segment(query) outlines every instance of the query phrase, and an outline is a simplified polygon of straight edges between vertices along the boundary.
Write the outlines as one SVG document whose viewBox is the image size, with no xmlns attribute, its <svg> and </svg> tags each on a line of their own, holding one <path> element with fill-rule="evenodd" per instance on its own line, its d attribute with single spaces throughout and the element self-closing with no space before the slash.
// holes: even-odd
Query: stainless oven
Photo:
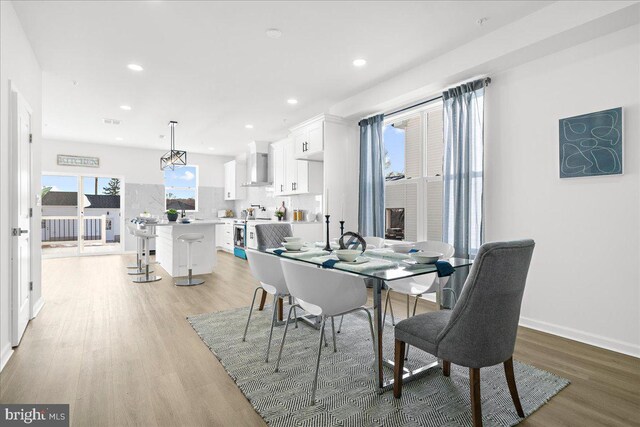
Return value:
<svg viewBox="0 0 640 427">
<path fill-rule="evenodd" d="M 246 259 L 245 245 L 246 241 L 246 221 L 242 220 L 235 220 L 233 229 L 234 251 L 234 255 L 242 259 Z"/>
</svg>

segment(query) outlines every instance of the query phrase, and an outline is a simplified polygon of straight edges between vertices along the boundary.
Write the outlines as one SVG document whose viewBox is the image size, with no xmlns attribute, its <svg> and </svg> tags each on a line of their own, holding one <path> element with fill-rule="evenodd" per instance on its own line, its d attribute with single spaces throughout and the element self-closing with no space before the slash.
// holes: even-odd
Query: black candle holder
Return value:
<svg viewBox="0 0 640 427">
<path fill-rule="evenodd" d="M 344 225 L 345 221 L 344 220 L 340 220 L 342 221 L 339 221 L 340 225 L 340 235 L 342 236 L 344 233 Z"/>
<path fill-rule="evenodd" d="M 326 221 L 326 244 L 324 248 L 325 251 L 333 252 L 332 251 L 330 244 L 330 236 L 329 232 L 330 220 L 330 215 L 325 215 Z"/>
</svg>

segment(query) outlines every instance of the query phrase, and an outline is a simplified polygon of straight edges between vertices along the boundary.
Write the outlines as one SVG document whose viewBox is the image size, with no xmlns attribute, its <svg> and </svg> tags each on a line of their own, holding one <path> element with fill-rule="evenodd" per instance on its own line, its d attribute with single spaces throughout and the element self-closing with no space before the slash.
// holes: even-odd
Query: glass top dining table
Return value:
<svg viewBox="0 0 640 427">
<path fill-rule="evenodd" d="M 350 263 L 337 262 L 330 268 L 362 276 L 372 284 L 374 333 L 377 346 L 377 350 L 375 367 L 378 386 L 380 391 L 388 390 L 393 384 L 393 379 L 384 380 L 383 364 L 393 368 L 393 361 L 384 359 L 383 348 L 382 290 L 386 287 L 386 282 L 436 273 L 436 279 L 438 286 L 436 297 L 437 306 L 441 309 L 441 297 L 442 287 L 445 281 L 438 277 L 435 264 L 419 264 L 412 260 L 410 256 L 403 257 L 396 254 L 390 259 L 381 255 L 370 255 L 366 252 L 362 255 L 372 261 L 370 269 L 363 264 L 357 269 Z M 325 252 L 313 248 L 303 252 L 292 252 L 282 251 L 284 248 L 271 248 L 263 251 L 282 258 L 291 259 L 305 263 L 313 264 L 320 268 L 329 255 Z M 403 378 L 403 383 L 425 374 L 430 370 L 438 367 L 439 361 L 419 368 L 410 370 L 406 369 Z M 473 263 L 471 259 L 458 258 L 445 259 L 456 269 L 465 269 Z M 374 261 L 382 259 L 390 262 L 384 263 Z M 390 251 L 388 256 L 392 256 Z"/>
</svg>

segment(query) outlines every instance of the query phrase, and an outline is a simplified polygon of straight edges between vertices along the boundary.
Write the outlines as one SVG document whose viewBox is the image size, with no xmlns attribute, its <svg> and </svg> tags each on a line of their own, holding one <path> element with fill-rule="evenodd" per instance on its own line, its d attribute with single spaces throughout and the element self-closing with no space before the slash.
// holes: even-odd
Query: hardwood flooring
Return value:
<svg viewBox="0 0 640 427">
<path fill-rule="evenodd" d="M 132 262 L 132 256 L 121 255 L 50 259 L 43 262 L 43 291 L 46 303 L 38 317 L 30 323 L 21 344 L 0 375 L 0 402 L 5 403 L 71 403 L 71 425 L 84 426 L 201 426 L 252 426 L 265 424 L 185 319 L 189 315 L 248 306 L 256 283 L 251 277 L 245 261 L 221 252 L 215 274 L 204 276 L 206 284 L 196 287 L 176 287 L 159 266 L 155 273 L 164 276 L 162 281 L 144 284 L 133 284 L 124 267 Z M 521 424 L 525 426 L 543 426 L 640 425 L 640 359 L 630 357 L 520 327 L 514 358 L 568 378 L 573 383 Z M 398 318 L 404 312 L 405 300 L 394 296 L 393 301 Z M 434 307 L 426 301 L 419 305 L 420 312 Z"/>
</svg>

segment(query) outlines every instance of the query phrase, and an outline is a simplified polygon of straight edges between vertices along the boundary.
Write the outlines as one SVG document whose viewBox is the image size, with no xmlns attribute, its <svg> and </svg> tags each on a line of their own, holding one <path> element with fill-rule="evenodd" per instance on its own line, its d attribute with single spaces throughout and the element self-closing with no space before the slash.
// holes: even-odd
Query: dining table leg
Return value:
<svg viewBox="0 0 640 427">
<path fill-rule="evenodd" d="M 381 279 L 373 279 L 373 288 L 374 333 L 377 346 L 375 365 L 378 385 L 378 389 L 382 389 L 384 384 L 382 362 L 383 364 L 383 323 L 381 306 L 382 302 L 381 293 L 384 286 L 384 281 Z"/>
</svg>

